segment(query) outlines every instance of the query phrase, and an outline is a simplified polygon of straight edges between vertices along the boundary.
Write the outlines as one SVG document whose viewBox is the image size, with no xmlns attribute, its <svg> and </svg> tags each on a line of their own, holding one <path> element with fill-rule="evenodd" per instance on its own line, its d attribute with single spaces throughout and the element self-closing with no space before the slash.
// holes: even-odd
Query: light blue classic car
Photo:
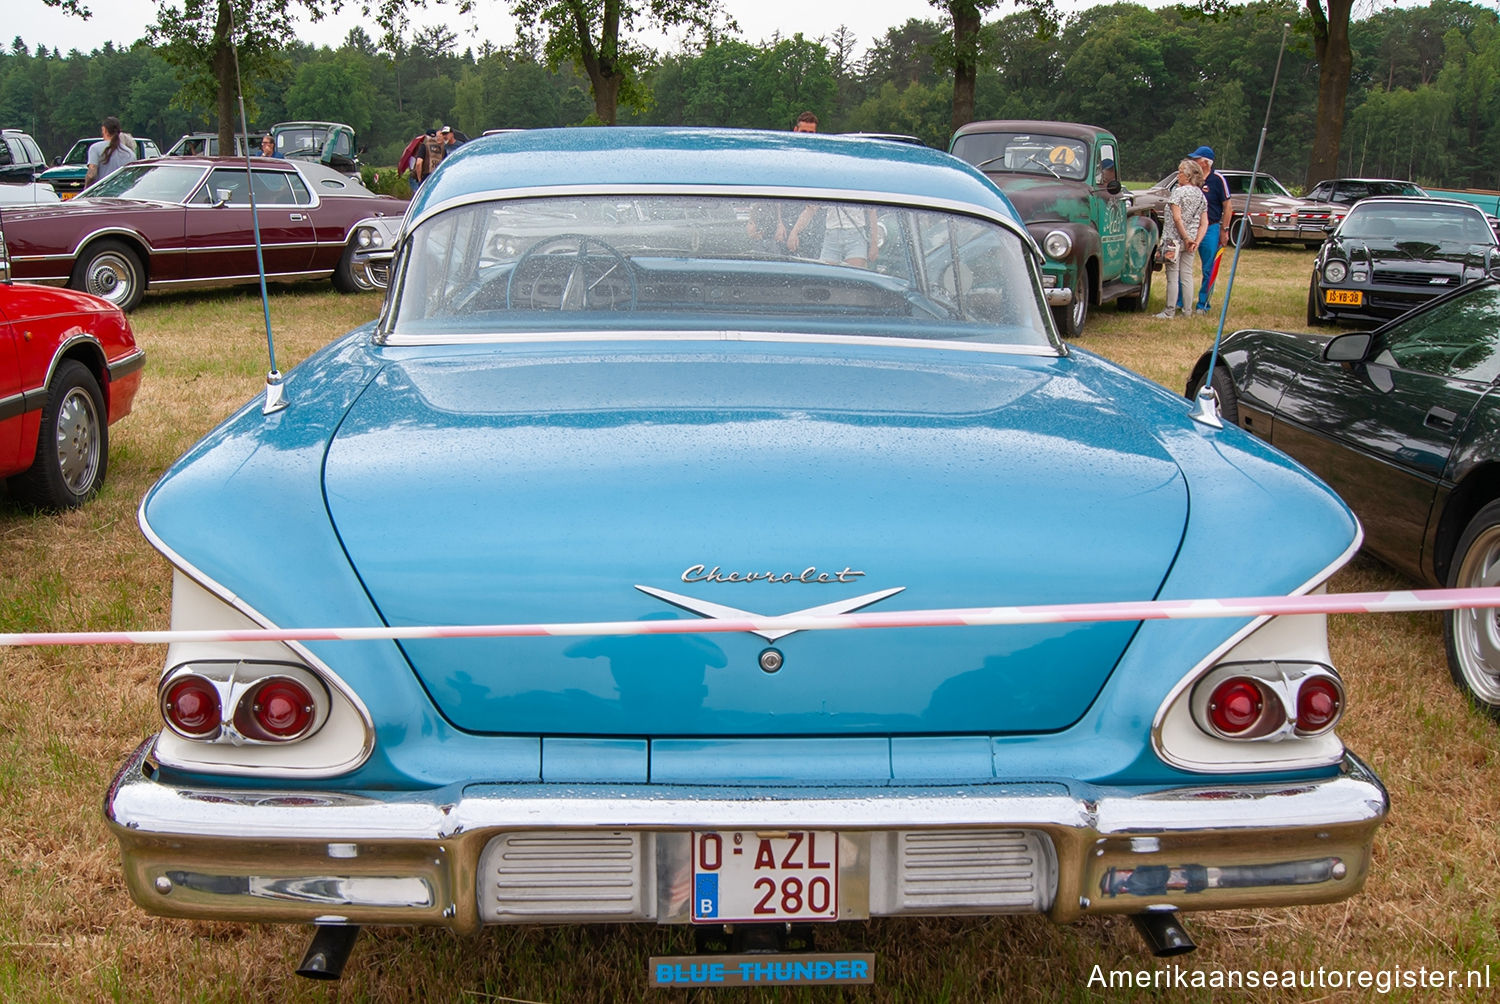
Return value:
<svg viewBox="0 0 1500 1004">
<path fill-rule="evenodd" d="M 326 347 L 284 378 L 284 409 L 258 399 L 228 419 L 168 472 L 141 504 L 141 528 L 175 569 L 172 643 L 158 690 L 165 725 L 122 766 L 105 803 L 132 897 L 148 912 L 181 917 L 320 925 L 303 971 L 336 976 L 358 926 L 642 922 L 728 930 L 730 946 L 777 949 L 789 926 L 893 916 L 1043 912 L 1059 923 L 1098 913 L 1131 914 L 1162 953 L 1191 948 L 1175 911 L 1329 902 L 1361 889 L 1387 794 L 1333 731 L 1346 703 L 1320 616 L 819 630 L 842 614 L 1316 592 L 1359 546 L 1359 524 L 1331 491 L 1281 454 L 1166 390 L 1059 340 L 1045 302 L 1038 250 L 1005 197 L 980 173 L 942 152 L 838 136 L 625 128 L 514 132 L 468 143 L 421 188 L 401 229 L 381 317 Z M 285 641 L 244 640 L 257 627 L 305 634 Z"/>
</svg>

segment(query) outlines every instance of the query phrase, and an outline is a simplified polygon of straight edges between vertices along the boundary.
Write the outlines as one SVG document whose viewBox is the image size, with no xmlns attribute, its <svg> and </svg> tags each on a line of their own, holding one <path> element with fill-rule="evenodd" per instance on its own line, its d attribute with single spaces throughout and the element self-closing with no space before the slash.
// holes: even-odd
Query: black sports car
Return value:
<svg viewBox="0 0 1500 1004">
<path fill-rule="evenodd" d="M 1482 211 L 1468 203 L 1451 200 L 1404 198 L 1369 198 L 1356 204 L 1320 249 L 1314 264 L 1307 301 L 1307 320 L 1310 325 L 1333 322 L 1379 322 L 1393 318 L 1452 289 L 1484 276 L 1497 247 L 1496 235 Z"/>
<path fill-rule="evenodd" d="M 1224 338 L 1211 380 L 1224 422 L 1237 424 L 1293 456 L 1327 481 L 1355 511 L 1366 529 L 1365 548 L 1393 567 L 1429 584 L 1468 587 L 1500 585 L 1500 401 L 1495 392 L 1500 373 L 1500 282 L 1488 278 L 1455 291 L 1374 330 L 1328 336 L 1243 329 Z M 1492 717 L 1500 721 L 1500 622 L 1494 609 L 1447 613 L 1445 627 L 1450 673 L 1460 689 Z M 1204 383 L 1210 360 L 1206 353 L 1192 370 L 1186 391 L 1193 397 Z"/>
</svg>

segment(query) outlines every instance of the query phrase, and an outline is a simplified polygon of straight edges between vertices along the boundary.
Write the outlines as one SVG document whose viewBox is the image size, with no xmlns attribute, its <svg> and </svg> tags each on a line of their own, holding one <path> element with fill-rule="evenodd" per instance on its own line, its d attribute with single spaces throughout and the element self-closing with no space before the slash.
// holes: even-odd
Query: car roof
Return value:
<svg viewBox="0 0 1500 1004">
<path fill-rule="evenodd" d="M 619 191 L 680 185 L 750 189 L 804 189 L 901 199 L 960 202 L 1020 223 L 1008 200 L 980 172 L 943 152 L 908 144 L 827 134 L 671 127 L 529 130 L 473 139 L 448 156 L 432 179 L 420 188 L 412 206 L 413 220 L 447 203 L 506 193 L 549 194 L 561 188 Z"/>
<path fill-rule="evenodd" d="M 1424 208 L 1439 206 L 1460 207 L 1474 212 L 1482 216 L 1484 212 L 1477 206 L 1464 200 L 1454 199 L 1411 196 L 1375 196 L 1362 199 L 1349 208 L 1351 213 L 1357 209 L 1363 210 L 1368 207 L 1379 208 L 1383 206 L 1412 206 Z"/>
<path fill-rule="evenodd" d="M 1092 140 L 1099 134 L 1108 133 L 1110 131 L 1094 125 L 1081 123 L 1043 120 L 984 120 L 964 124 L 955 133 L 953 138 L 974 133 L 1012 132 L 1034 132 L 1075 138 Z"/>
<path fill-rule="evenodd" d="M 243 167 L 246 159 L 244 155 L 223 156 L 177 155 L 172 157 L 150 158 L 138 163 L 158 163 L 175 166 L 196 166 L 200 167 L 227 166 L 236 166 Z M 258 169 L 265 169 L 289 171 L 297 171 L 297 165 L 282 159 L 252 156 L 252 164 Z"/>
<path fill-rule="evenodd" d="M 1327 179 L 1336 184 L 1346 182 L 1373 182 L 1394 184 L 1417 185 L 1415 182 L 1408 179 L 1401 179 L 1374 177 L 1352 176 L 1354 177 L 1344 177 L 1332 179 Z"/>
</svg>

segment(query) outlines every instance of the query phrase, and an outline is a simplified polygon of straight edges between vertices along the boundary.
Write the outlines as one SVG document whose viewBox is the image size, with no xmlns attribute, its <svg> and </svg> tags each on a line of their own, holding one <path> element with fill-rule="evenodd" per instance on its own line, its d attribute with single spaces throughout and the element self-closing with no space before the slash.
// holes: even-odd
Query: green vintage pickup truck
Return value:
<svg viewBox="0 0 1500 1004">
<path fill-rule="evenodd" d="M 949 152 L 981 169 L 1010 199 L 1045 254 L 1043 278 L 1059 329 L 1066 338 L 1082 333 L 1090 308 L 1114 300 L 1125 310 L 1144 310 L 1150 294 L 1153 252 L 1160 236 L 1157 224 L 1144 208 L 1136 210 L 1119 183 L 1118 142 L 1109 131 L 1093 125 L 1027 120 L 969 122 L 954 134 Z"/>
</svg>

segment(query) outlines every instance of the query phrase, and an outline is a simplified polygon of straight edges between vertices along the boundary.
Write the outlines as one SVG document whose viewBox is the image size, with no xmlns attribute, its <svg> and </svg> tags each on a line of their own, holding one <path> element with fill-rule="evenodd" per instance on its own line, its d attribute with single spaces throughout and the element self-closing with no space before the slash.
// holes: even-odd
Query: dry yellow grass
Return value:
<svg viewBox="0 0 1500 1004">
<path fill-rule="evenodd" d="M 343 983 L 335 988 L 302 982 L 290 973 L 305 946 L 306 930 L 286 927 L 193 923 L 148 917 L 129 902 L 99 809 L 104 788 L 123 755 L 155 727 L 154 698 L 160 648 L 0 650 L 0 972 L 0 999 L 22 1001 L 171 1000 L 602 1001 L 685 996 L 645 990 L 647 956 L 689 951 L 686 931 L 648 927 L 493 929 L 470 941 L 433 931 L 371 931 L 362 935 Z M 1333 650 L 1349 687 L 1352 710 L 1340 732 L 1380 773 L 1392 792 L 1393 815 L 1376 840 L 1376 865 L 1363 895 L 1328 907 L 1186 915 L 1201 950 L 1174 963 L 1194 970 L 1484 968 L 1499 986 L 1500 729 L 1464 705 L 1447 678 L 1436 616 L 1334 617 Z M 163 626 L 167 621 L 169 573 L 134 526 L 137 502 L 166 465 L 255 390 L 266 366 L 258 300 L 253 295 L 234 292 L 149 299 L 132 320 L 150 359 L 135 413 L 113 429 L 110 480 L 102 496 L 79 512 L 32 516 L 0 501 L 0 631 Z M 1160 993 L 1089 988 L 1092 968 L 1161 970 L 1173 964 L 1149 959 L 1128 921 L 1102 918 L 1059 929 L 1039 917 L 854 923 L 828 931 L 819 946 L 876 951 L 878 984 L 871 989 L 755 995 L 796 1000 L 1148 1000 Z M 1189 365 L 1212 337 L 1215 318 L 1164 321 L 1104 308 L 1080 343 L 1180 391 Z M 1228 326 L 1301 327 L 1310 254 L 1256 249 L 1242 258 Z M 282 369 L 377 311 L 374 297 L 339 297 L 320 288 L 272 294 Z M 1334 590 L 1383 589 L 1403 584 L 1383 567 L 1361 558 L 1335 578 Z M 1378 993 L 1325 990 L 1220 994 L 1228 1000 L 1372 1000 Z M 1495 992 L 1416 990 L 1396 998 L 1486 1000 Z M 747 1000 L 750 992 L 718 991 L 713 1000 Z M 1207 1000 L 1200 990 L 1167 996 Z"/>
</svg>

